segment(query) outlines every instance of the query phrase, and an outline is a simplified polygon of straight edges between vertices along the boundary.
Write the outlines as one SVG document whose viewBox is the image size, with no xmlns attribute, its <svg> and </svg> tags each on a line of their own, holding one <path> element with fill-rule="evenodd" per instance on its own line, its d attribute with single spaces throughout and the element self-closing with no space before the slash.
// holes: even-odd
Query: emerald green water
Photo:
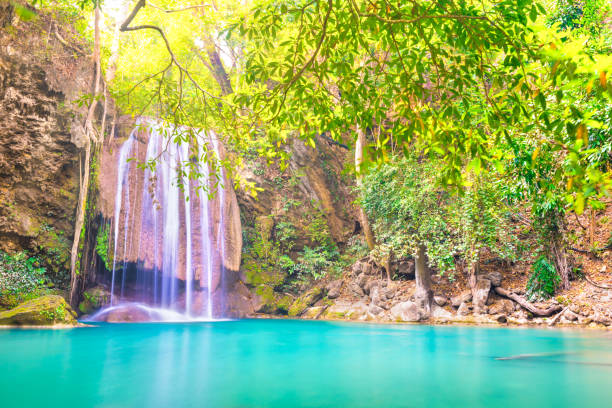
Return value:
<svg viewBox="0 0 612 408">
<path fill-rule="evenodd" d="M 67 330 L 0 330 L 0 407 L 16 407 L 398 407 L 612 407 L 612 334 L 551 330 L 383 325 L 271 320 L 244 320 L 190 324 L 104 324 L 98 327 Z M 499 360 L 508 357 L 527 354 L 521 358 Z"/>
</svg>

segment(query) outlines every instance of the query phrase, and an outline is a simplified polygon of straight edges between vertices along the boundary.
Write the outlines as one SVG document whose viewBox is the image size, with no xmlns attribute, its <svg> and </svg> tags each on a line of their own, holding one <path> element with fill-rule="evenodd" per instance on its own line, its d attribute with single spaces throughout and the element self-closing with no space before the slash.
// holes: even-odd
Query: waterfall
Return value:
<svg viewBox="0 0 612 408">
<path fill-rule="evenodd" d="M 119 234 L 119 226 L 124 186 L 129 189 L 128 176 L 130 164 L 127 160 L 131 152 L 132 146 L 133 146 L 136 129 L 134 129 L 131 133 L 129 137 L 120 149 L 117 167 L 117 188 L 115 200 L 114 223 L 114 238 L 113 261 L 112 271 L 111 294 L 111 307 L 114 303 L 114 291 L 116 268 L 117 250 Z M 125 221 L 126 227 L 128 222 L 129 207 L 126 212 Z M 124 263 L 123 274 L 125 274 L 125 265 Z M 124 248 L 124 259 L 126 254 Z M 129 190 L 127 195 L 129 200 Z M 127 231 L 125 235 L 127 236 Z"/>
<path fill-rule="evenodd" d="M 224 240 L 224 173 L 221 166 L 216 165 L 218 182 L 215 194 L 209 194 L 211 185 L 211 173 L 207 158 L 219 162 L 222 157 L 217 136 L 200 131 L 196 132 L 194 138 L 187 137 L 193 130 L 182 127 L 167 127 L 156 121 L 141 121 L 121 147 L 119 153 L 114 215 L 114 235 L 113 266 L 111 280 L 111 306 L 116 306 L 118 302 L 141 302 L 151 307 L 179 313 L 187 318 L 215 318 L 215 286 L 223 272 Z M 134 150 L 133 145 L 147 139 L 141 135 L 148 135 L 146 152 L 140 160 L 148 163 L 155 160 L 155 166 L 145 166 L 144 172 L 128 162 Z M 197 155 L 199 159 L 196 167 L 199 178 L 192 178 L 189 170 L 193 168 L 190 155 Z M 142 176 L 142 190 L 130 189 L 130 181 Z M 120 278 L 121 290 L 117 302 L 115 284 Z M 218 225 L 214 225 L 214 209 L 219 211 Z M 177 139 L 194 141 L 190 144 L 185 142 L 177 143 Z M 213 148 L 214 155 L 207 154 L 209 146 Z M 123 268 L 117 268 L 118 262 L 123 262 Z"/>
<path fill-rule="evenodd" d="M 212 294 L 212 278 L 213 270 L 212 247 L 210 236 L 210 212 L 208 195 L 210 187 L 209 179 L 210 175 L 209 167 L 205 158 L 209 157 L 204 155 L 204 146 L 206 142 L 205 134 L 200 133 L 198 143 L 199 172 L 201 175 L 199 182 L 200 188 L 200 215 L 201 241 L 203 245 L 201 249 L 201 262 L 204 267 L 203 269 L 206 273 L 207 296 L 205 313 L 207 318 L 212 318 L 213 311 Z"/>
</svg>

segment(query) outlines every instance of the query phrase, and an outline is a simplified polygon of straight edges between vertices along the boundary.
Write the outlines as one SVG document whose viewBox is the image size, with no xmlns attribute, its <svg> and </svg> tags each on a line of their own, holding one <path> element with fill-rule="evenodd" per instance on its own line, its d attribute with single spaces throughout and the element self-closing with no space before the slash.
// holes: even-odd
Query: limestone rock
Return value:
<svg viewBox="0 0 612 408">
<path fill-rule="evenodd" d="M 340 291 L 344 283 L 343 279 L 339 279 L 329 283 L 326 287 L 326 288 L 328 292 L 327 297 L 330 299 L 335 299 L 339 297 L 340 295 Z"/>
<path fill-rule="evenodd" d="M 362 286 L 361 286 L 366 294 L 370 294 L 374 287 L 378 287 L 379 286 L 379 282 L 375 280 L 371 280 L 367 282 Z"/>
<path fill-rule="evenodd" d="M 38 325 L 45 326 L 58 324 L 69 325 L 77 325 L 76 314 L 66 302 L 64 298 L 58 295 L 47 295 L 23 303 L 12 309 L 4 312 L 0 312 L 0 325 Z"/>
<path fill-rule="evenodd" d="M 456 308 L 460 307 L 461 303 L 468 302 L 472 300 L 472 293 L 470 290 L 466 290 L 460 294 L 451 298 L 451 305 Z"/>
<path fill-rule="evenodd" d="M 391 308 L 390 312 L 392 318 L 396 321 L 412 322 L 416 322 L 420 320 L 420 317 L 417 306 L 414 302 L 409 301 L 405 301 L 397 304 Z"/>
<path fill-rule="evenodd" d="M 432 318 L 439 321 L 446 321 L 451 320 L 453 316 L 452 313 L 437 305 L 432 306 L 431 316 Z"/>
<path fill-rule="evenodd" d="M 563 318 L 571 322 L 577 321 L 579 317 L 577 314 L 568 309 L 568 310 L 565 311 L 563 315 Z"/>
<path fill-rule="evenodd" d="M 83 294 L 83 301 L 79 305 L 79 311 L 84 314 L 90 314 L 96 310 L 101 308 L 110 304 L 110 292 L 103 286 L 100 285 L 93 288 L 86 290 Z"/>
<path fill-rule="evenodd" d="M 501 286 L 502 278 L 502 274 L 499 272 L 496 271 L 488 273 L 485 277 L 485 278 L 491 281 L 491 286 L 496 287 Z"/>
<path fill-rule="evenodd" d="M 347 311 L 347 317 L 353 320 L 357 320 L 362 318 L 366 315 L 368 310 L 368 306 L 364 303 L 362 302 L 358 302 L 358 303 L 351 305 Z"/>
<path fill-rule="evenodd" d="M 373 303 L 368 307 L 368 313 L 372 314 L 373 315 L 378 315 L 384 311 L 384 309 L 380 307 Z"/>
<path fill-rule="evenodd" d="M 141 308 L 137 307 L 131 307 L 129 304 L 124 307 L 120 307 L 108 312 L 105 316 L 104 321 L 111 323 L 134 322 L 148 322 L 154 320 L 151 315 Z"/>
<path fill-rule="evenodd" d="M 361 297 L 365 296 L 365 294 L 363 290 L 358 284 L 354 282 L 350 282 L 348 286 L 348 287 L 355 296 Z"/>
<path fill-rule="evenodd" d="M 500 314 L 496 316 L 496 321 L 499 323 L 507 323 L 507 316 L 504 314 Z"/>
<path fill-rule="evenodd" d="M 306 309 L 301 316 L 302 318 L 311 319 L 317 319 L 324 310 L 326 306 L 314 306 Z"/>
<path fill-rule="evenodd" d="M 303 295 L 296 299 L 290 306 L 288 311 L 288 315 L 294 317 L 299 316 L 310 306 L 311 306 L 319 300 L 325 295 L 325 288 L 315 287 L 308 291 Z"/>
<path fill-rule="evenodd" d="M 367 293 L 367 292 L 365 289 L 366 285 L 368 282 L 368 277 L 363 273 L 357 277 L 357 278 L 355 282 L 360 287 Z"/>
<path fill-rule="evenodd" d="M 396 293 L 396 288 L 392 287 L 388 287 L 383 291 L 386 298 L 389 299 L 389 300 L 394 298 Z"/>
<path fill-rule="evenodd" d="M 501 299 L 489 306 L 489 313 L 493 315 L 504 314 L 508 315 L 513 313 L 515 309 L 514 302 L 508 299 Z"/>
<path fill-rule="evenodd" d="M 474 313 L 481 314 L 485 312 L 486 308 L 486 303 L 488 299 L 491 287 L 491 281 L 487 279 L 479 279 L 476 284 L 474 291 L 473 303 Z"/>
<path fill-rule="evenodd" d="M 465 316 L 471 313 L 473 308 L 473 307 L 466 302 L 462 302 L 457 311 L 457 314 L 463 316 Z"/>
<path fill-rule="evenodd" d="M 435 304 L 441 307 L 446 305 L 448 301 L 448 300 L 445 296 L 441 296 L 437 295 L 433 297 L 433 299 Z"/>
</svg>

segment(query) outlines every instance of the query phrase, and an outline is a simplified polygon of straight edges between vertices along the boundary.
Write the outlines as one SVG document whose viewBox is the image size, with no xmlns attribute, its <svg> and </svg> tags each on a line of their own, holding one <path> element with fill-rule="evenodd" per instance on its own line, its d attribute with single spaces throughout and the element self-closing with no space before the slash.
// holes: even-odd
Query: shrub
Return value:
<svg viewBox="0 0 612 408">
<path fill-rule="evenodd" d="M 551 297 L 562 282 L 554 266 L 543 256 L 540 256 L 533 265 L 533 271 L 527 283 L 527 296 L 530 301 L 541 299 L 547 299 Z"/>
<path fill-rule="evenodd" d="M 329 247 L 322 246 L 312 249 L 305 246 L 291 270 L 291 273 L 300 279 L 305 280 L 312 279 L 317 280 L 325 276 L 331 270 L 333 270 L 339 257 L 339 252 L 335 246 Z"/>
<path fill-rule="evenodd" d="M 106 269 L 110 271 L 112 268 L 112 253 L 109 257 L 110 252 L 109 247 L 109 239 L 110 225 L 104 223 L 99 229 L 96 238 L 96 246 L 95 248 L 96 252 L 100 257 Z"/>
<path fill-rule="evenodd" d="M 40 296 L 46 288 L 45 268 L 40 266 L 40 261 L 35 257 L 30 257 L 25 251 L 10 255 L 0 251 L 0 303 L 8 307 L 13 307 L 24 301 Z"/>
</svg>

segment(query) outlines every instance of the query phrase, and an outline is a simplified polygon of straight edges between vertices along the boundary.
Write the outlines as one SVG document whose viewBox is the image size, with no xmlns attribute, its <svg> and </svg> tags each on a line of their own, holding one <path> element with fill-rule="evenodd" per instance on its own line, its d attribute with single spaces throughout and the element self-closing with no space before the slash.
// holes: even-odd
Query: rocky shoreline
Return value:
<svg viewBox="0 0 612 408">
<path fill-rule="evenodd" d="M 417 289 L 414 280 L 397 280 L 389 281 L 375 268 L 368 263 L 361 261 L 352 266 L 352 270 L 340 278 L 312 288 L 293 301 L 289 309 L 288 317 L 312 320 L 353 321 L 384 323 L 417 323 L 441 325 L 457 324 L 462 325 L 485 325 L 535 327 L 566 327 L 612 329 L 612 290 L 591 287 L 586 283 L 575 283 L 577 296 L 572 293 L 558 296 L 545 302 L 533 303 L 527 301 L 520 289 L 505 289 L 502 285 L 502 274 L 495 271 L 480 275 L 474 290 L 467 289 L 461 282 L 455 282 L 449 294 L 444 277 L 433 276 L 433 291 L 429 305 L 423 305 L 416 295 Z M 251 317 L 268 318 L 272 316 L 258 313 Z"/>
</svg>

